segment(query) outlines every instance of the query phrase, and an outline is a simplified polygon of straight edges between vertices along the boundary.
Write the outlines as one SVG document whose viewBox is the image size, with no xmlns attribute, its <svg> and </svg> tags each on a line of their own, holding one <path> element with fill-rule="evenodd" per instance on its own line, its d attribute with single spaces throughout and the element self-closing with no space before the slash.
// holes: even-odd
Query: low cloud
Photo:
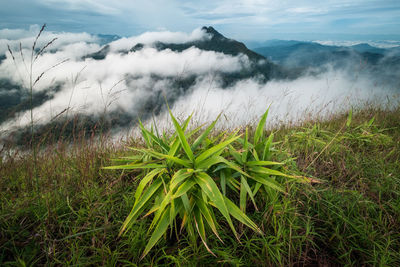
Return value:
<svg viewBox="0 0 400 267">
<path fill-rule="evenodd" d="M 125 37 L 111 43 L 110 44 L 111 50 L 114 52 L 122 50 L 129 50 L 135 45 L 139 43 L 147 45 L 156 42 L 156 41 L 166 43 L 174 43 L 178 44 L 183 43 L 207 39 L 211 37 L 199 28 L 191 32 L 190 34 L 182 32 L 172 32 L 168 31 L 154 32 L 147 32 L 138 36 L 133 36 L 125 39 Z"/>
<path fill-rule="evenodd" d="M 40 30 L 40 25 L 32 25 L 28 30 L 22 29 L 0 29 L 0 55 L 4 55 L 7 51 L 7 45 L 15 51 L 19 50 L 21 43 L 22 49 L 31 49 L 32 45 L 34 42 Z M 50 49 L 59 49 L 65 46 L 78 43 L 96 43 L 99 41 L 98 37 L 87 33 L 75 33 L 63 32 L 59 33 L 44 31 L 41 35 L 37 42 L 37 47 L 42 47 L 55 38 L 58 40 L 51 45 Z"/>
<path fill-rule="evenodd" d="M 221 74 L 231 74 L 247 70 L 252 66 L 246 55 L 232 56 L 216 52 L 200 50 L 194 47 L 178 52 L 167 49 L 159 51 L 150 45 L 157 41 L 168 43 L 182 43 L 209 38 L 200 28 L 191 33 L 153 32 L 118 40 L 110 43 L 110 51 L 103 60 L 96 60 L 86 56 L 101 50 L 97 37 L 84 33 L 61 33 L 43 32 L 38 47 L 42 47 L 49 41 L 57 37 L 57 41 L 34 63 L 33 79 L 45 72 L 34 88 L 35 92 L 51 91 L 51 99 L 33 109 L 35 124 L 46 124 L 62 113 L 93 115 L 116 111 L 121 111 L 135 118 L 145 112 L 152 112 L 152 105 L 164 106 L 163 95 L 175 101 L 172 105 L 174 113 L 181 117 L 194 113 L 194 120 L 200 123 L 211 121 L 222 111 L 220 127 L 236 127 L 252 123 L 271 105 L 269 121 L 270 125 L 293 122 L 325 116 L 370 101 L 387 101 L 387 96 L 394 97 L 398 92 L 398 88 L 377 80 L 367 74 L 361 74 L 348 71 L 347 67 L 339 69 L 328 66 L 319 66 L 325 71 L 315 71 L 294 80 L 273 80 L 266 83 L 254 78 L 241 80 L 226 87 L 221 80 Z M 21 41 L 23 54 L 29 55 L 32 44 L 39 28 L 34 27 L 28 31 L 20 30 L 0 30 L 0 48 L 7 57 L 0 63 L 0 79 L 8 80 L 12 83 L 26 88 L 29 83 L 29 74 L 19 54 L 19 45 Z M 8 130 L 26 126 L 30 121 L 29 112 L 21 112 L 19 116 L 3 123 L 0 128 Z M 6 44 L 10 44 L 15 53 L 15 62 L 7 51 Z M 128 51 L 138 43 L 146 44 L 140 51 Z M 162 114 L 157 118 L 160 122 L 167 122 L 166 114 Z M 7 90 L 1 89 L 0 94 L 7 94 Z M 16 88 L 9 88 L 9 93 Z M 180 83 L 188 83 L 186 87 Z"/>
<path fill-rule="evenodd" d="M 201 77 L 216 73 L 232 73 L 248 68 L 250 64 L 248 58 L 242 55 L 236 57 L 215 52 L 202 50 L 192 47 L 181 52 L 172 51 L 168 49 L 160 51 L 149 46 L 135 52 L 126 52 L 138 42 L 148 44 L 157 41 L 182 43 L 208 37 L 202 30 L 198 29 L 189 34 L 164 32 L 160 32 L 157 39 L 157 33 L 149 33 L 113 42 L 109 46 L 119 49 L 112 49 L 103 60 L 96 60 L 86 56 L 102 49 L 97 43 L 83 41 L 78 37 L 86 34 L 76 35 L 77 42 L 62 42 L 67 33 L 45 35 L 47 40 L 55 37 L 59 38 L 54 44 L 57 49 L 52 52 L 46 52 L 35 61 L 33 71 L 33 81 L 43 73 L 44 74 L 33 88 L 34 92 L 39 92 L 53 88 L 59 88 L 53 92 L 52 99 L 33 109 L 35 123 L 44 124 L 66 109 L 71 113 L 97 114 L 106 111 L 122 110 L 134 115 L 146 101 L 150 101 L 154 94 L 170 95 L 173 91 L 177 96 L 182 92 L 176 92 L 174 81 L 194 76 Z M 24 62 L 21 58 L 19 51 L 14 49 L 14 60 L 8 51 L 5 58 L 0 66 L 0 79 L 7 79 L 13 83 L 27 88 L 29 84 L 29 72 Z M 28 125 L 30 120 L 29 112 L 21 113 L 18 119 L 13 119 L 3 124 L 2 129 L 8 129 L 22 127 Z M 22 48 L 23 55 L 30 55 L 30 49 Z M 18 43 L 26 40 L 27 36 L 20 40 L 13 40 Z M 34 39 L 28 39 L 28 43 L 33 43 Z M 38 47 L 46 43 L 42 40 Z M 56 43 L 61 39 L 61 44 Z M 124 52 L 118 52 L 123 48 Z"/>
<path fill-rule="evenodd" d="M 240 81 L 230 88 L 222 88 L 210 80 L 204 80 L 195 85 L 191 94 L 180 99 L 175 103 L 173 112 L 183 119 L 193 113 L 193 120 L 197 123 L 209 122 L 215 119 L 221 112 L 224 116 L 220 118 L 219 126 L 223 128 L 235 128 L 255 123 L 268 107 L 270 107 L 268 122 L 269 127 L 274 127 L 284 124 L 296 124 L 313 119 L 324 119 L 331 115 L 347 111 L 351 108 L 360 107 L 368 103 L 387 106 L 399 104 L 400 91 L 396 88 L 376 83 L 368 77 L 358 77 L 343 70 L 335 70 L 326 66 L 327 71 L 316 75 L 307 75 L 294 80 L 286 81 L 273 80 L 267 83 L 261 83 L 256 79 L 248 79 Z M 165 115 L 159 121 L 166 121 Z"/>
</svg>

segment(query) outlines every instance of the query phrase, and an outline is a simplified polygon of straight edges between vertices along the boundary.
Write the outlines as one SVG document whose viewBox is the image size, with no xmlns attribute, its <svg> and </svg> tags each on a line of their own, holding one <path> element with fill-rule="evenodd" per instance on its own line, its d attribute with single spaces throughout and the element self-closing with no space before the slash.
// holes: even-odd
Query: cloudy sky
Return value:
<svg viewBox="0 0 400 267">
<path fill-rule="evenodd" d="M 164 30 L 189 32 L 198 27 L 205 25 L 211 25 L 229 37 L 241 40 L 263 40 L 276 38 L 285 39 L 304 39 L 308 40 L 325 39 L 347 40 L 351 39 L 382 40 L 400 40 L 400 0 L 327 0 L 323 1 L 305 0 L 207 0 L 200 1 L 188 0 L 63 0 L 0 0 L 1 5 L 0 14 L 0 28 L 29 28 L 29 25 L 47 23 L 48 30 L 59 31 L 116 34 L 124 36 L 136 35 L 148 31 Z"/>
</svg>

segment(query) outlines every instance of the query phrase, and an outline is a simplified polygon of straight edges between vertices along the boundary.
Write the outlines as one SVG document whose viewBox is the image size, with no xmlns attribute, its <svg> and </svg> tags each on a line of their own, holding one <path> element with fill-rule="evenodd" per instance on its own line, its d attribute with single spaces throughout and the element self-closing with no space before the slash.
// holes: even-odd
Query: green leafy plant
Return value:
<svg viewBox="0 0 400 267">
<path fill-rule="evenodd" d="M 268 112 L 267 110 L 257 127 L 254 137 L 253 144 L 249 142 L 247 128 L 244 139 L 238 134 L 239 130 L 229 134 L 225 132 L 215 138 L 208 137 L 219 117 L 200 134 L 201 127 L 188 132 L 187 129 L 191 116 L 181 125 L 169 110 L 170 114 L 176 132 L 170 137 L 159 135 L 157 128 L 148 130 L 139 122 L 143 138 L 146 144 L 146 148 L 130 148 L 139 154 L 120 159 L 126 164 L 106 167 L 108 169 L 142 170 L 139 175 L 140 181 L 135 193 L 135 201 L 131 211 L 124 222 L 120 231 L 120 235 L 131 228 L 140 215 L 148 216 L 152 215 L 153 219 L 149 229 L 151 236 L 142 254 L 142 259 L 166 232 L 170 227 L 171 233 L 186 230 L 191 242 L 196 243 L 198 235 L 209 252 L 213 254 L 207 244 L 207 232 L 212 231 L 217 238 L 223 242 L 218 233 L 219 226 L 214 211 L 218 211 L 226 221 L 237 239 L 240 240 L 231 217 L 262 235 L 261 229 L 244 213 L 248 195 L 256 207 L 254 197 L 262 185 L 276 190 L 283 191 L 280 185 L 275 180 L 275 176 L 293 177 L 282 172 L 265 167 L 271 165 L 281 165 L 282 163 L 268 161 L 273 135 L 268 138 L 264 138 L 264 128 Z M 240 193 L 240 208 L 235 204 L 233 199 L 228 197 L 227 186 L 234 193 Z M 234 149 L 240 145 L 242 149 Z"/>
<path fill-rule="evenodd" d="M 248 128 L 246 128 L 244 138 L 237 138 L 242 148 L 239 150 L 235 149 L 233 145 L 229 145 L 229 153 L 237 165 L 241 167 L 242 172 L 237 172 L 228 178 L 230 188 L 235 188 L 239 189 L 240 199 L 240 209 L 245 213 L 248 196 L 250 198 L 256 210 L 258 210 L 255 200 L 255 195 L 259 192 L 260 188 L 264 188 L 266 193 L 267 193 L 271 190 L 282 192 L 284 191 L 280 183 L 276 181 L 276 177 L 301 178 L 301 177 L 290 176 L 273 168 L 280 167 L 285 163 L 279 162 L 271 161 L 271 154 L 273 147 L 273 141 L 274 135 L 272 132 L 267 138 L 264 133 L 264 129 L 269 109 L 266 110 L 258 124 L 254 134 L 253 141 L 250 140 Z M 226 187 L 226 184 L 221 184 L 222 189 Z M 239 180 L 234 179 L 236 176 L 240 176 Z M 226 172 L 221 175 L 226 177 Z"/>
</svg>

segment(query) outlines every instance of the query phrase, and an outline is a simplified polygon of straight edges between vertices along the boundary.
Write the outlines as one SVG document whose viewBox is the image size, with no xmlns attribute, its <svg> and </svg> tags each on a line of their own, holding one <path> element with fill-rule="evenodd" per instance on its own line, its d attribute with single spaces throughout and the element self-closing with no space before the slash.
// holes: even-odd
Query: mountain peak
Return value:
<svg viewBox="0 0 400 267">
<path fill-rule="evenodd" d="M 212 38 L 218 38 L 223 39 L 221 38 L 226 38 L 211 26 L 208 27 L 204 26 L 203 25 L 202 30 L 211 35 L 212 35 Z"/>
</svg>

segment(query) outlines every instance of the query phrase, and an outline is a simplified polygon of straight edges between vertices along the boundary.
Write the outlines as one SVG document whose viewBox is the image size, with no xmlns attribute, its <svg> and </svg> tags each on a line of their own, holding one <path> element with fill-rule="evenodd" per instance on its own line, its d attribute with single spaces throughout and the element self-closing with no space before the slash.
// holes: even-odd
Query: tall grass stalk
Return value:
<svg viewBox="0 0 400 267">
<path fill-rule="evenodd" d="M 19 47 L 19 51 L 21 60 L 24 65 L 25 70 L 29 80 L 28 91 L 29 91 L 30 107 L 30 124 L 31 142 L 30 142 L 32 154 L 33 170 L 33 178 L 35 181 L 35 185 L 38 198 L 40 193 L 40 184 L 38 175 L 37 170 L 37 150 L 38 148 L 35 142 L 34 116 L 33 111 L 34 107 L 33 105 L 34 87 L 48 71 L 67 61 L 68 60 L 64 60 L 54 65 L 40 73 L 39 75 L 34 78 L 34 74 L 33 74 L 35 62 L 37 61 L 39 57 L 43 55 L 47 48 L 53 44 L 58 38 L 54 38 L 48 42 L 41 48 L 37 48 L 37 44 L 40 37 L 45 29 L 46 25 L 44 23 L 39 32 L 36 36 L 34 41 L 30 52 L 29 67 L 27 66 L 24 53 L 22 49 L 22 44 L 20 43 Z M 12 50 L 8 44 L 8 50 L 12 57 L 14 63 L 20 76 L 22 84 L 24 85 L 24 79 L 19 70 L 16 59 Z"/>
</svg>

